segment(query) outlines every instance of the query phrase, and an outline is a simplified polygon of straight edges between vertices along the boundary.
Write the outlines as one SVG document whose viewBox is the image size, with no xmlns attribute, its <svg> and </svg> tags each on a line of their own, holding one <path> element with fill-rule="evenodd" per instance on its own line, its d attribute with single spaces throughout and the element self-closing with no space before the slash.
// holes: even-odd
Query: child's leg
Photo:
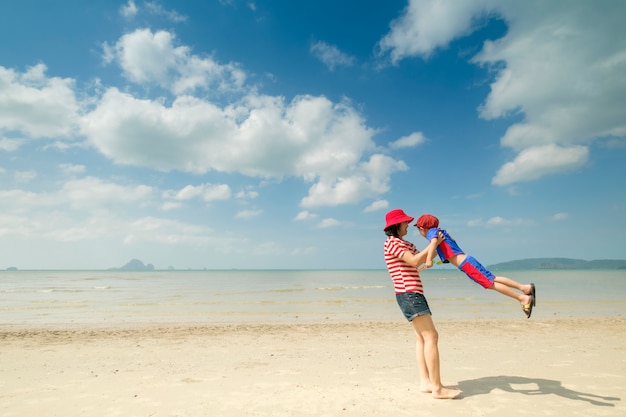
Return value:
<svg viewBox="0 0 626 417">
<path fill-rule="evenodd" d="M 531 299 L 530 295 L 529 295 L 515 291 L 512 287 L 501 282 L 498 278 L 503 278 L 501 277 L 496 277 L 493 284 L 489 289 L 493 289 L 500 293 L 515 299 L 519 301 L 523 305 L 530 303 Z M 524 291 L 522 288 L 514 287 L 520 289 L 520 291 Z M 525 286 L 518 284 L 521 287 L 525 287 Z M 528 287 L 529 291 L 531 290 L 529 285 Z M 509 280 L 513 282 L 515 281 Z"/>
<path fill-rule="evenodd" d="M 522 292 L 527 295 L 530 294 L 531 290 L 531 285 L 529 284 L 521 284 L 509 278 L 500 276 L 495 276 L 494 280 L 497 284 L 498 283 L 502 284 L 508 287 L 514 288 Z"/>
<path fill-rule="evenodd" d="M 457 267 L 462 271 L 470 278 L 477 283 L 485 288 L 496 290 L 497 292 L 518 300 L 523 305 L 531 304 L 531 299 L 530 295 L 531 289 L 531 285 L 522 285 L 509 278 L 496 276 L 487 269 L 473 257 L 468 255 L 462 263 Z M 520 293 L 513 289 L 517 289 L 523 293 Z"/>
</svg>

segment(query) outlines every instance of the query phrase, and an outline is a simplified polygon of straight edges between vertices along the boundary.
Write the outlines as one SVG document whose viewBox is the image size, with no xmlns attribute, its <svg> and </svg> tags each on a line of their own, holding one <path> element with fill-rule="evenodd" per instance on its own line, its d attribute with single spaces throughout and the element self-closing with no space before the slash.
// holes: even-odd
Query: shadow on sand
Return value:
<svg viewBox="0 0 626 417">
<path fill-rule="evenodd" d="M 458 385 L 462 391 L 462 397 L 468 397 L 476 395 L 487 394 L 493 390 L 498 389 L 509 392 L 527 395 L 554 395 L 573 400 L 584 401 L 597 406 L 604 406 L 613 407 L 616 405 L 609 401 L 620 401 L 621 399 L 617 397 L 608 397 L 587 393 L 575 391 L 564 387 L 559 381 L 553 380 L 542 379 L 511 376 L 493 376 L 464 381 L 460 381 Z"/>
</svg>

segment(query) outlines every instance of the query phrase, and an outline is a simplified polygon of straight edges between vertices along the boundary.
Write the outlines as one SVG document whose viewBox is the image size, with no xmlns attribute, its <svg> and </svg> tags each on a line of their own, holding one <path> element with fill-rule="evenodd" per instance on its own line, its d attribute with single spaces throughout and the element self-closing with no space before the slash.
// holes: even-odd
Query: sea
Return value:
<svg viewBox="0 0 626 417">
<path fill-rule="evenodd" d="M 9 326 L 29 327 L 62 326 L 116 327 L 172 323 L 197 324 L 238 323 L 283 323 L 385 321 L 400 321 L 405 320 L 396 303 L 391 280 L 386 270 L 211 270 L 125 271 L 121 270 L 79 271 L 0 271 L 0 327 Z M 537 299 L 532 318 L 607 316 L 626 316 L 626 270 L 517 270 L 513 271 L 497 271 L 497 275 L 506 276 L 522 283 L 534 282 L 537 288 Z M 506 318 L 526 320 L 517 301 L 493 291 L 483 289 L 457 270 L 434 268 L 421 273 L 426 295 L 435 319 L 476 319 Z"/>
</svg>

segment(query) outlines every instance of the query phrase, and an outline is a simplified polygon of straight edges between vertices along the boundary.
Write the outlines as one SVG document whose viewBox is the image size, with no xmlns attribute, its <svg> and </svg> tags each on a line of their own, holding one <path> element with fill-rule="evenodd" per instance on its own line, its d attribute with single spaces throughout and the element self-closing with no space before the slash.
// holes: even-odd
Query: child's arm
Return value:
<svg viewBox="0 0 626 417">
<path fill-rule="evenodd" d="M 439 244 L 439 243 L 444 239 L 438 236 L 432 238 L 427 249 L 427 258 L 425 264 L 425 268 L 431 268 L 433 265 L 433 259 L 435 258 L 436 254 L 436 249 Z"/>
<path fill-rule="evenodd" d="M 426 258 L 424 262 L 424 266 L 418 270 L 421 271 L 433 267 L 433 260 L 435 256 L 437 247 L 442 240 L 441 233 L 439 233 L 437 237 L 432 237 L 428 246 L 425 250 L 426 254 Z"/>
<path fill-rule="evenodd" d="M 411 252 L 407 251 L 404 252 L 401 258 L 403 261 L 417 268 L 420 265 L 424 264 L 430 258 L 430 267 L 432 267 L 432 259 L 434 258 L 437 245 L 444 239 L 440 232 L 437 237 L 432 239 L 428 246 L 421 251 L 416 254 L 412 254 Z M 420 271 L 427 268 L 421 268 L 417 271 Z"/>
</svg>

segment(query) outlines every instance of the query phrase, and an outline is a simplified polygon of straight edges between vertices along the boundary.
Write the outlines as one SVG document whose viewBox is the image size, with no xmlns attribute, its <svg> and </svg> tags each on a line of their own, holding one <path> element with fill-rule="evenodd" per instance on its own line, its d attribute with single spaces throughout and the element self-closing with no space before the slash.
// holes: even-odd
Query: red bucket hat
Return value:
<svg viewBox="0 0 626 417">
<path fill-rule="evenodd" d="M 399 209 L 395 209 L 388 212 L 385 217 L 386 221 L 386 226 L 385 224 L 384 230 L 391 226 L 404 222 L 408 222 L 411 223 L 414 219 L 414 218 L 405 214 L 403 210 Z"/>
<path fill-rule="evenodd" d="M 439 223 L 439 222 L 438 218 L 430 214 L 424 214 L 419 217 L 415 225 L 415 227 L 429 229 L 438 227 Z"/>
</svg>

